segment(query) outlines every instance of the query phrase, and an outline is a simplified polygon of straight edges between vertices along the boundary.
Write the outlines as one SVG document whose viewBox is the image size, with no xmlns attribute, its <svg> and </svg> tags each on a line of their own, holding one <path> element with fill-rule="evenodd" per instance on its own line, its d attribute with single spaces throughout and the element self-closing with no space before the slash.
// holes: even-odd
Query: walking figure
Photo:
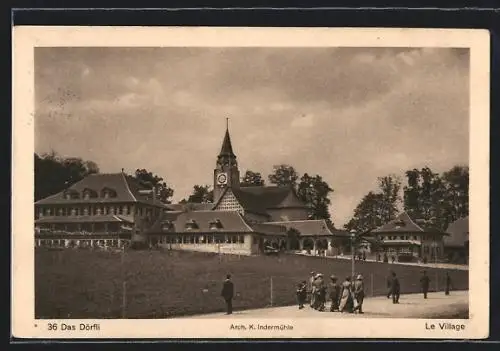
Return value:
<svg viewBox="0 0 500 351">
<path fill-rule="evenodd" d="M 393 304 L 397 304 L 399 303 L 400 293 L 400 283 L 398 278 L 397 277 L 395 272 L 392 272 L 392 276 L 390 282 L 390 294 L 392 297 Z"/>
<path fill-rule="evenodd" d="M 348 276 L 342 284 L 341 291 L 341 295 L 339 307 L 339 311 L 342 312 L 347 312 L 352 313 L 353 311 L 353 302 L 351 288 L 351 277 Z"/>
<path fill-rule="evenodd" d="M 315 272 L 311 272 L 311 275 L 309 279 L 309 286 L 310 302 L 310 306 L 311 308 L 314 306 L 315 302 L 315 283 L 314 285 L 315 280 L 315 276 L 316 276 Z"/>
<path fill-rule="evenodd" d="M 389 299 L 391 297 L 392 293 L 392 289 L 393 271 L 391 270 L 389 270 L 389 275 L 387 276 L 386 285 L 388 290 L 387 291 L 387 298 Z"/>
<path fill-rule="evenodd" d="M 338 278 L 333 275 L 330 277 L 331 281 L 329 285 L 329 291 L 331 302 L 330 312 L 332 312 L 339 311 L 340 289 L 341 289 L 338 283 L 337 284 L 337 279 Z"/>
<path fill-rule="evenodd" d="M 362 307 L 364 299 L 365 292 L 364 291 L 364 284 L 362 274 L 358 275 L 354 283 L 353 290 L 353 297 L 354 307 L 353 311 L 358 311 L 358 313 L 363 314 Z"/>
<path fill-rule="evenodd" d="M 450 294 L 451 284 L 452 286 L 451 278 L 452 277 L 450 277 L 448 272 L 446 272 L 446 280 L 445 291 L 445 295 L 449 295 Z"/>
<path fill-rule="evenodd" d="M 391 258 L 392 263 L 395 263 L 395 257 L 393 254 Z"/>
<path fill-rule="evenodd" d="M 234 286 L 231 280 L 231 276 L 229 273 L 226 277 L 226 279 L 223 284 L 223 289 L 222 287 L 221 295 L 224 299 L 226 303 L 227 313 L 225 314 L 232 314 L 232 301 L 234 294 Z"/>
<path fill-rule="evenodd" d="M 296 290 L 298 305 L 299 303 L 299 309 L 303 309 L 304 307 L 304 303 L 306 302 L 307 296 L 307 283 L 305 280 L 303 281 L 297 285 L 297 290 Z"/>
<path fill-rule="evenodd" d="M 430 279 L 427 275 L 425 270 L 424 269 L 423 274 L 420 280 L 422 291 L 424 295 L 424 299 L 427 299 L 427 296 L 429 288 L 430 283 Z"/>
</svg>

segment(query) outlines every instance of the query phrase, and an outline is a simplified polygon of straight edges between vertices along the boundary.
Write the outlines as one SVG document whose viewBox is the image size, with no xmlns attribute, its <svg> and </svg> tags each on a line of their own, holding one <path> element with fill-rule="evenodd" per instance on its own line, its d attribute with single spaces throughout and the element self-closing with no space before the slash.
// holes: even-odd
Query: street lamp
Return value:
<svg viewBox="0 0 500 351">
<path fill-rule="evenodd" d="M 354 241 L 356 234 L 356 232 L 353 228 L 350 232 L 351 250 L 352 259 L 351 274 L 352 279 L 354 279 L 355 271 L 355 258 L 354 245 Z"/>
</svg>

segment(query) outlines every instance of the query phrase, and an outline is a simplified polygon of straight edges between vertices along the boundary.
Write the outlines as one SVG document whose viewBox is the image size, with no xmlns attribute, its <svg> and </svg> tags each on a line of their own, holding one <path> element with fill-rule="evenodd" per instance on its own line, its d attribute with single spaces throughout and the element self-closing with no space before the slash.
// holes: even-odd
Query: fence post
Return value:
<svg viewBox="0 0 500 351">
<path fill-rule="evenodd" d="M 273 305 L 273 278 L 271 275 L 270 282 L 270 302 L 272 308 Z"/>
<path fill-rule="evenodd" d="M 371 295 L 373 298 L 374 294 L 374 280 L 373 273 L 370 274 L 371 280 L 371 284 L 370 289 L 371 287 Z"/>
<path fill-rule="evenodd" d="M 122 318 L 125 319 L 126 317 L 126 303 L 127 305 L 126 296 L 126 281 L 123 281 L 122 288 Z"/>
</svg>

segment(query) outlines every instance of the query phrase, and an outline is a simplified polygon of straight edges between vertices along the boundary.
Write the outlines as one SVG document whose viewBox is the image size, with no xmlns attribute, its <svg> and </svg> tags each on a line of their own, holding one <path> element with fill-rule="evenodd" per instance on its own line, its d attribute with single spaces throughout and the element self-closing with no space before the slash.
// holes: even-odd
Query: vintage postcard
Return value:
<svg viewBox="0 0 500 351">
<path fill-rule="evenodd" d="M 485 30 L 345 28 L 17 27 L 13 28 L 12 335 L 19 338 L 197 338 L 379 338 L 482 339 L 489 335 L 489 35 Z"/>
</svg>

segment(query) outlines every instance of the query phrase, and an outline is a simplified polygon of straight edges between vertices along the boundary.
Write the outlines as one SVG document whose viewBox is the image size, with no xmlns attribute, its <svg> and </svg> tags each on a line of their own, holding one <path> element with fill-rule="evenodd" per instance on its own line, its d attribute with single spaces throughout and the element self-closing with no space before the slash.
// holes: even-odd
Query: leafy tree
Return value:
<svg viewBox="0 0 500 351">
<path fill-rule="evenodd" d="M 378 185 L 380 192 L 382 196 L 382 203 L 381 216 L 384 223 L 388 222 L 396 217 L 398 213 L 398 208 L 397 206 L 400 201 L 401 180 L 397 176 L 393 175 L 389 175 L 378 178 Z"/>
<path fill-rule="evenodd" d="M 273 166 L 273 173 L 268 176 L 269 182 L 278 186 L 286 187 L 284 186 L 292 187 L 296 187 L 299 176 L 294 167 L 284 164 L 280 164 L 282 165 L 277 165 Z"/>
<path fill-rule="evenodd" d="M 53 151 L 51 153 L 42 155 L 34 154 L 35 200 L 36 201 L 59 192 L 79 181 L 91 174 L 99 173 L 99 169 L 96 163 L 92 161 L 86 161 L 76 157 L 64 158 Z"/>
<path fill-rule="evenodd" d="M 209 188 L 211 187 L 207 185 L 194 185 L 192 194 L 191 194 L 187 200 L 188 203 L 209 203 L 213 202 L 213 189 Z"/>
<path fill-rule="evenodd" d="M 241 180 L 240 185 L 243 187 L 258 186 L 262 186 L 264 185 L 264 181 L 262 178 L 261 173 L 257 172 L 254 172 L 250 170 L 247 170 Z"/>
<path fill-rule="evenodd" d="M 329 206 L 331 202 L 329 198 L 330 193 L 334 191 L 319 175 L 311 176 L 310 177 L 306 172 L 301 178 L 297 188 L 297 196 L 311 209 L 310 218 L 313 219 L 323 219 L 330 220 Z"/>
<path fill-rule="evenodd" d="M 468 200 L 469 178 L 469 168 L 465 166 L 456 166 L 441 175 L 433 172 L 427 166 L 419 170 L 416 169 L 406 172 L 408 183 L 404 188 L 404 205 L 405 209 L 412 218 L 421 218 L 426 220 L 434 226 L 445 231 L 449 224 L 459 218 L 467 216 L 469 211 Z"/>
<path fill-rule="evenodd" d="M 384 205 L 384 195 L 382 194 L 371 191 L 366 195 L 365 195 L 355 209 L 353 216 L 348 223 L 344 225 L 345 229 L 349 230 L 354 230 L 358 233 L 362 233 L 376 228 L 384 224 L 384 214 L 385 210 Z"/>
<path fill-rule="evenodd" d="M 287 231 L 287 237 L 290 243 L 290 249 L 293 250 L 298 250 L 300 247 L 300 241 L 299 243 L 301 233 L 297 229 L 293 228 L 289 228 Z"/>
<path fill-rule="evenodd" d="M 174 190 L 167 185 L 163 178 L 150 172 L 145 169 L 136 169 L 135 174 L 133 177 L 140 184 L 145 187 L 150 188 L 156 187 L 157 196 L 159 200 L 167 204 L 171 203 L 170 198 L 174 195 Z"/>
</svg>

